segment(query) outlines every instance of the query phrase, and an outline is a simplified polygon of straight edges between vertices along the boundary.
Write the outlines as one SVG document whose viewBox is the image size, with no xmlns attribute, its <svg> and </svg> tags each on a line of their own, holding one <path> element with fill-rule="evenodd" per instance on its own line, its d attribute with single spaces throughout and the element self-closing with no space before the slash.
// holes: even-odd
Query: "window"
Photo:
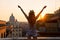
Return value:
<svg viewBox="0 0 60 40">
<path fill-rule="evenodd" d="M 0 27 L 5 26 L 7 25 L 4 24 L 0 24 Z"/>
</svg>

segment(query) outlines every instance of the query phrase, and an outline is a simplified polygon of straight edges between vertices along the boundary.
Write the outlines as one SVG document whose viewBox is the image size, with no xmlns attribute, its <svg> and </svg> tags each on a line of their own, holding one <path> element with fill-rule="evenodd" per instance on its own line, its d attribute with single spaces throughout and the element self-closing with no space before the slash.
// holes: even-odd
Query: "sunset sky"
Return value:
<svg viewBox="0 0 60 40">
<path fill-rule="evenodd" d="M 21 22 L 26 21 L 24 22 L 28 21 L 26 19 L 18 7 L 18 5 L 20 5 L 26 13 L 28 16 L 29 11 L 33 9 L 35 11 L 35 15 L 37 15 L 44 6 L 47 5 L 47 8 L 41 13 L 44 14 L 48 13 L 52 13 L 56 10 L 59 9 L 60 5 L 60 0 L 0 0 L 0 20 L 3 20 L 8 21 L 11 14 L 14 13 L 12 14 L 16 17 L 14 18 L 18 20 L 19 21 L 23 21 Z"/>
</svg>

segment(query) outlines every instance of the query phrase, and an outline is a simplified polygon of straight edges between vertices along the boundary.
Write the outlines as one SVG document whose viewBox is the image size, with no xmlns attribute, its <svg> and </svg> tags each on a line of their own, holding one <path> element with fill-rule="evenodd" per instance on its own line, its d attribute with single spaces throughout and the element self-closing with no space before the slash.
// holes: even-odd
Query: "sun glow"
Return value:
<svg viewBox="0 0 60 40">
<path fill-rule="evenodd" d="M 46 13 L 42 13 L 38 19 L 39 20 L 41 20 L 45 18 L 43 17 L 47 14 Z"/>
<path fill-rule="evenodd" d="M 45 14 L 43 12 L 41 15 L 41 18 L 44 18 Z"/>
</svg>

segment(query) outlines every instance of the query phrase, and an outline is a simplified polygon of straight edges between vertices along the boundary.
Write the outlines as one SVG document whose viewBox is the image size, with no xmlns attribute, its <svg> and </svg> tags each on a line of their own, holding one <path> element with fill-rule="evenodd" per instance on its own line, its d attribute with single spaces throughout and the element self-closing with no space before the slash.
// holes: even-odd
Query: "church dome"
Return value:
<svg viewBox="0 0 60 40">
<path fill-rule="evenodd" d="M 13 15 L 12 13 L 9 20 L 12 22 L 16 21 L 15 20 L 15 17 Z"/>
</svg>

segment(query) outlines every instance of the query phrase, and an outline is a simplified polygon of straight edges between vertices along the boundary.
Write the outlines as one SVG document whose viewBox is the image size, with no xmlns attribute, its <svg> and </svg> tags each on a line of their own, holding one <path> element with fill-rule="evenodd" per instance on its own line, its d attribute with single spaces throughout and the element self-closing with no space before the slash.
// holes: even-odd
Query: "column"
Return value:
<svg viewBox="0 0 60 40">
<path fill-rule="evenodd" d="M 3 39 L 4 37 L 4 31 L 3 33 Z"/>
</svg>

